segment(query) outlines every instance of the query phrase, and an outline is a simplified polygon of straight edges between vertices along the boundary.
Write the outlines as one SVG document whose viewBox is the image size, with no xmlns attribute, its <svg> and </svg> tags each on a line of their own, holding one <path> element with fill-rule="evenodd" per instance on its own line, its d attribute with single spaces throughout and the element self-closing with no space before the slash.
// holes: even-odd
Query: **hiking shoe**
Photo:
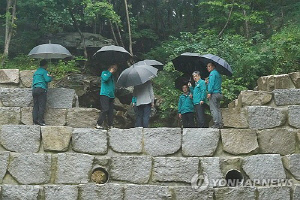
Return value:
<svg viewBox="0 0 300 200">
<path fill-rule="evenodd" d="M 97 124 L 95 128 L 98 129 L 105 129 L 103 127 Z"/>
</svg>

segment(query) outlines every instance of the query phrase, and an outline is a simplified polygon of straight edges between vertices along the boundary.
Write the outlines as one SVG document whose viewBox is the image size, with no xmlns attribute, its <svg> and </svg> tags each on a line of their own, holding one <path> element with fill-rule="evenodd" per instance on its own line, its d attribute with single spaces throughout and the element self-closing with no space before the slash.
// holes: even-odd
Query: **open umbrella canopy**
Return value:
<svg viewBox="0 0 300 200">
<path fill-rule="evenodd" d="M 93 56 L 97 59 L 107 64 L 117 64 L 126 62 L 130 57 L 131 59 L 131 54 L 122 47 L 120 46 L 111 45 L 109 46 L 105 46 L 99 49 Z"/>
<path fill-rule="evenodd" d="M 172 60 L 174 66 L 176 70 L 182 72 L 186 75 L 190 75 L 189 76 L 195 71 L 199 71 L 201 75 L 201 78 L 205 78 L 208 77 L 209 73 L 207 70 L 205 65 L 201 62 L 201 58 L 199 53 L 191 53 L 188 52 L 184 53 Z"/>
<path fill-rule="evenodd" d="M 190 81 L 193 85 L 194 84 L 194 80 L 190 77 L 192 76 L 189 77 L 187 76 L 181 76 L 177 78 L 176 77 L 175 84 L 175 88 L 181 90 L 182 90 L 182 86 L 185 85 L 187 85 Z"/>
<path fill-rule="evenodd" d="M 54 44 L 48 43 L 50 44 L 45 44 L 39 45 L 35 47 L 29 52 L 28 56 L 32 58 L 43 59 L 61 59 L 72 56 L 71 54 L 66 48 L 59 44 Z"/>
<path fill-rule="evenodd" d="M 221 74 L 229 76 L 232 76 L 233 71 L 232 70 L 229 64 L 223 59 L 215 55 L 211 54 L 204 54 L 206 55 L 201 55 L 200 60 L 201 58 L 201 62 L 206 66 L 209 62 L 214 63 L 215 67 L 216 65 L 216 70 Z"/>
<path fill-rule="evenodd" d="M 125 87 L 140 85 L 157 76 L 157 71 L 159 70 L 149 65 L 137 65 L 135 64 L 130 67 L 124 70 L 120 75 L 117 81 L 117 85 L 121 87 Z"/>
<path fill-rule="evenodd" d="M 146 59 L 145 60 L 137 62 L 136 64 L 139 65 L 150 65 L 158 69 L 158 70 L 162 70 L 163 68 L 163 63 L 159 62 L 160 61 Z"/>
</svg>

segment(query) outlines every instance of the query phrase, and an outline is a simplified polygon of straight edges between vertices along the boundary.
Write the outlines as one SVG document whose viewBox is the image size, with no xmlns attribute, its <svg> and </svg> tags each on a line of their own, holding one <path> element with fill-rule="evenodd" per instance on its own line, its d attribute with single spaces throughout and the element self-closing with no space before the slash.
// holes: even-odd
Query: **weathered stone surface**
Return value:
<svg viewBox="0 0 300 200">
<path fill-rule="evenodd" d="M 57 109 L 47 108 L 45 112 L 44 118 L 47 125 L 54 126 L 63 126 L 67 123 L 66 122 L 67 109 Z M 33 124 L 32 113 L 33 108 L 31 107 L 25 107 L 21 108 L 21 122 L 24 124 L 28 125 L 32 125 Z"/>
<path fill-rule="evenodd" d="M 291 196 L 290 192 L 290 188 L 288 187 L 259 187 L 257 188 L 258 194 L 258 200 L 290 200 Z"/>
<path fill-rule="evenodd" d="M 251 180 L 255 180 L 257 184 L 261 185 L 263 180 L 267 180 L 284 179 L 286 178 L 286 176 L 281 159 L 280 155 L 278 154 L 264 154 L 262 155 L 255 155 L 247 157 L 244 158 L 242 167 L 245 172 L 249 177 Z"/>
<path fill-rule="evenodd" d="M 284 89 L 295 88 L 295 86 L 292 81 L 288 74 L 283 74 L 281 75 L 273 75 L 260 77 L 257 82 L 259 90 L 266 91 L 272 91 L 275 89 Z"/>
<path fill-rule="evenodd" d="M 3 185 L 2 188 L 2 199 L 5 200 L 38 200 L 40 190 L 43 189 L 39 186 L 23 185 Z"/>
<path fill-rule="evenodd" d="M 88 128 L 76 128 L 73 130 L 72 139 L 72 147 L 74 151 L 78 152 L 94 154 L 103 154 L 107 153 L 108 146 L 107 143 L 107 131 L 94 129 Z"/>
<path fill-rule="evenodd" d="M 248 118 L 247 109 L 245 108 L 241 108 L 235 107 L 237 108 L 221 108 L 222 115 L 223 121 L 225 127 L 242 128 L 247 128 L 249 127 L 248 122 Z"/>
<path fill-rule="evenodd" d="M 244 90 L 246 91 L 241 91 L 238 97 L 239 104 L 243 107 L 246 106 L 251 106 L 264 105 L 268 103 L 272 100 L 272 93 L 270 92 L 262 91 Z"/>
<path fill-rule="evenodd" d="M 230 187 L 226 187 L 224 188 L 217 188 L 215 189 L 215 193 L 216 199 L 221 200 L 252 200 L 256 199 L 255 188 L 256 187 L 233 187 L 235 188 Z"/>
<path fill-rule="evenodd" d="M 123 199 L 123 186 L 119 184 L 112 184 L 108 183 L 110 184 L 99 185 L 91 184 L 87 184 L 81 185 L 79 186 L 81 191 L 80 199 L 83 200 L 115 200 L 113 199 L 119 200 Z"/>
<path fill-rule="evenodd" d="M 214 153 L 217 147 L 219 141 L 220 135 L 220 133 L 218 129 L 197 128 L 185 128 L 187 129 L 183 129 L 182 144 L 182 154 L 186 156 L 212 156 Z"/>
<path fill-rule="evenodd" d="M 34 153 L 39 151 L 40 143 L 40 126 L 15 125 L 3 125 L 1 130 L 0 141 L 3 147 L 8 150 L 10 151 L 17 152 L 21 153 L 28 152 Z"/>
<path fill-rule="evenodd" d="M 294 186 L 294 190 L 292 200 L 299 200 L 300 198 L 300 185 L 299 184 L 295 184 Z"/>
<path fill-rule="evenodd" d="M 293 73 L 289 73 L 289 75 L 294 84 L 296 88 L 300 88 L 300 72 L 291 72 Z"/>
<path fill-rule="evenodd" d="M 285 168 L 289 170 L 294 177 L 295 179 L 300 180 L 300 154 L 291 154 L 293 155 L 288 155 L 283 158 Z"/>
<path fill-rule="evenodd" d="M 248 115 L 249 127 L 252 129 L 261 129 L 274 128 L 280 126 L 284 124 L 286 120 L 286 117 L 282 110 L 270 107 L 264 106 L 249 106 L 248 109 Z"/>
<path fill-rule="evenodd" d="M 208 180 L 208 185 L 211 187 L 216 187 L 214 180 L 218 180 L 223 179 L 223 177 L 220 166 L 220 161 L 219 157 L 202 157 L 204 158 L 200 158 L 200 164 L 203 171 L 204 176 L 207 176 Z"/>
<path fill-rule="evenodd" d="M 258 140 L 261 154 L 262 153 L 277 153 L 283 155 L 291 154 L 295 152 L 296 144 L 296 140 L 295 142 L 296 136 L 296 132 L 292 129 L 286 129 L 280 128 L 278 129 L 271 129 L 258 131 Z"/>
<path fill-rule="evenodd" d="M 300 127 L 300 106 L 294 105 L 296 106 L 288 106 L 288 121 L 289 125 L 290 125 L 294 127 L 299 129 Z"/>
<path fill-rule="evenodd" d="M 4 176 L 5 176 L 7 169 L 9 158 L 9 152 L 3 152 L 1 153 L 0 154 L 0 182 L 1 184 Z"/>
<path fill-rule="evenodd" d="M 94 157 L 90 155 L 85 154 L 71 153 L 59 153 L 58 155 L 57 168 L 56 176 L 56 180 L 55 182 L 59 184 L 72 184 L 87 183 L 89 180 L 89 174 L 92 168 L 92 165 Z"/>
<path fill-rule="evenodd" d="M 124 200 L 136 200 L 140 199 L 140 200 L 144 199 L 159 200 L 164 200 L 171 199 L 172 197 L 172 195 L 168 187 L 164 186 L 144 185 L 127 185 L 127 187 L 125 189 L 125 193 Z"/>
<path fill-rule="evenodd" d="M 56 126 L 43 126 L 42 128 L 41 126 L 42 140 L 43 146 L 45 151 L 67 151 L 68 149 L 72 134 L 72 127 Z"/>
<path fill-rule="evenodd" d="M 74 200 L 78 199 L 78 186 L 72 185 L 46 185 L 48 186 L 44 186 L 45 196 L 45 200 Z"/>
<path fill-rule="evenodd" d="M 275 103 L 277 106 L 290 105 L 299 105 L 300 103 L 300 89 L 278 89 L 273 91 Z"/>
<path fill-rule="evenodd" d="M 144 130 L 144 149 L 146 153 L 151 155 L 154 156 L 159 156 L 172 154 L 176 152 L 180 149 L 181 145 L 181 129 L 179 128 L 147 128 L 145 129 Z"/>
<path fill-rule="evenodd" d="M 141 153 L 142 151 L 143 128 L 133 128 L 131 129 L 112 129 L 108 131 L 109 139 L 109 144 L 112 149 L 117 152 L 124 153 Z"/>
<path fill-rule="evenodd" d="M 152 162 L 152 161 L 151 157 L 147 156 L 135 156 L 137 157 L 131 156 L 124 156 L 120 157 L 112 157 L 111 160 L 111 167 L 110 171 L 111 179 L 115 180 L 126 181 L 134 183 L 148 183 L 151 174 Z"/>
<path fill-rule="evenodd" d="M 176 195 L 176 200 L 213 200 L 213 190 L 210 190 L 200 191 L 191 187 L 192 186 L 176 186 L 172 187 L 172 188 L 174 192 L 175 197 Z"/>
<path fill-rule="evenodd" d="M 0 99 L 5 107 L 28 107 L 33 105 L 32 90 L 28 88 L 0 88 Z"/>
<path fill-rule="evenodd" d="M 246 154 L 251 152 L 257 149 L 258 147 L 257 137 L 256 132 L 255 130 L 245 129 L 222 129 L 221 131 L 221 135 L 223 147 L 223 150 L 227 152 L 235 155 L 242 154 Z"/>
<path fill-rule="evenodd" d="M 190 183 L 190 182 L 192 178 L 195 174 L 198 174 L 199 158 L 195 158 L 169 157 L 155 157 L 154 160 L 154 165 L 152 175 L 152 179 L 153 181 L 164 182 L 185 182 Z"/>
<path fill-rule="evenodd" d="M 21 87 L 30 88 L 31 88 L 32 85 L 33 75 L 36 70 L 22 70 L 24 71 L 20 71 L 20 79 Z"/>
<path fill-rule="evenodd" d="M 67 120 L 67 125 L 72 127 L 75 128 L 93 128 L 96 126 L 97 120 L 99 116 L 99 110 L 95 108 L 71 108 L 73 109 L 68 109 Z"/>
<path fill-rule="evenodd" d="M 35 154 L 27 153 L 23 153 L 21 154 L 15 154 L 11 155 L 12 160 L 11 158 L 10 164 L 8 170 L 9 172 L 19 183 L 24 184 L 42 184 L 49 183 L 51 175 L 51 155 L 49 154 L 41 154 L 33 153 Z"/>
<path fill-rule="evenodd" d="M 0 125 L 11 124 L 19 124 L 20 122 L 20 108 L 14 107 L 0 107 Z"/>
<path fill-rule="evenodd" d="M 0 69 L 0 83 L 6 83 L 4 84 L 11 83 L 18 84 L 19 82 L 19 69 Z"/>
<path fill-rule="evenodd" d="M 75 91 L 74 89 L 60 88 L 51 88 L 48 90 L 47 101 L 47 106 L 51 108 L 62 108 L 60 109 L 67 108 L 65 109 L 71 108 L 75 100 L 76 96 Z"/>
</svg>

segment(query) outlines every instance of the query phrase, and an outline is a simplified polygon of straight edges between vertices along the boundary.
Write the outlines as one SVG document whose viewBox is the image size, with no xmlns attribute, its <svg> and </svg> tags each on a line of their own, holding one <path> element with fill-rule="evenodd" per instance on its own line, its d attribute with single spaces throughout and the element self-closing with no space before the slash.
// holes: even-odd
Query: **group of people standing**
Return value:
<svg viewBox="0 0 300 200">
<path fill-rule="evenodd" d="M 179 97 L 178 108 L 178 113 L 179 117 L 182 121 L 183 128 L 190 128 L 194 127 L 205 128 L 205 119 L 204 106 L 208 98 L 210 110 L 213 118 L 214 123 L 211 128 L 223 128 L 223 124 L 222 119 L 220 107 L 220 102 L 223 97 L 221 90 L 222 78 L 218 71 L 215 69 L 215 65 L 212 63 L 207 63 L 207 69 L 209 73 L 209 78 L 205 80 L 201 79 L 201 75 L 199 71 L 195 71 L 192 73 L 193 79 L 195 82 L 194 88 L 191 83 L 185 84 L 182 87 L 183 94 Z M 194 112 L 196 115 L 196 127 L 194 121 Z"/>
</svg>

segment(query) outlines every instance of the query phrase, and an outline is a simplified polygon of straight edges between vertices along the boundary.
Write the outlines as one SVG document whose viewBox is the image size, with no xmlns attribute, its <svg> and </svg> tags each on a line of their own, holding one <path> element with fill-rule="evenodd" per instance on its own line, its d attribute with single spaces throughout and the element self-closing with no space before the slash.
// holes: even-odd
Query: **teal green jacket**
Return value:
<svg viewBox="0 0 300 200">
<path fill-rule="evenodd" d="M 115 98 L 115 87 L 114 78 L 111 72 L 107 71 L 103 71 L 101 75 L 101 86 L 100 95 L 104 95 L 110 98 Z"/>
<path fill-rule="evenodd" d="M 132 103 L 136 104 L 137 102 L 137 98 L 133 96 L 132 99 Z"/>
<path fill-rule="evenodd" d="M 45 69 L 41 67 L 37 69 L 33 76 L 32 88 L 34 88 L 38 87 L 42 88 L 46 90 L 48 89 L 48 83 L 52 81 L 52 76 L 51 78 L 48 74 L 48 71 Z"/>
<path fill-rule="evenodd" d="M 178 113 L 182 114 L 192 112 L 194 112 L 194 108 L 192 98 L 190 96 L 190 92 L 189 94 L 185 95 L 187 94 L 181 94 L 179 98 L 178 107 Z"/>
<path fill-rule="evenodd" d="M 199 81 L 195 83 L 195 87 L 190 86 L 190 90 L 193 95 L 193 104 L 195 105 L 200 104 L 200 101 L 202 101 L 206 102 L 206 85 L 204 80 L 200 79 Z"/>
<path fill-rule="evenodd" d="M 214 70 L 210 72 L 208 84 L 208 92 L 209 94 L 218 93 L 222 93 L 221 90 L 222 78 L 218 71 L 215 68 Z"/>
</svg>

